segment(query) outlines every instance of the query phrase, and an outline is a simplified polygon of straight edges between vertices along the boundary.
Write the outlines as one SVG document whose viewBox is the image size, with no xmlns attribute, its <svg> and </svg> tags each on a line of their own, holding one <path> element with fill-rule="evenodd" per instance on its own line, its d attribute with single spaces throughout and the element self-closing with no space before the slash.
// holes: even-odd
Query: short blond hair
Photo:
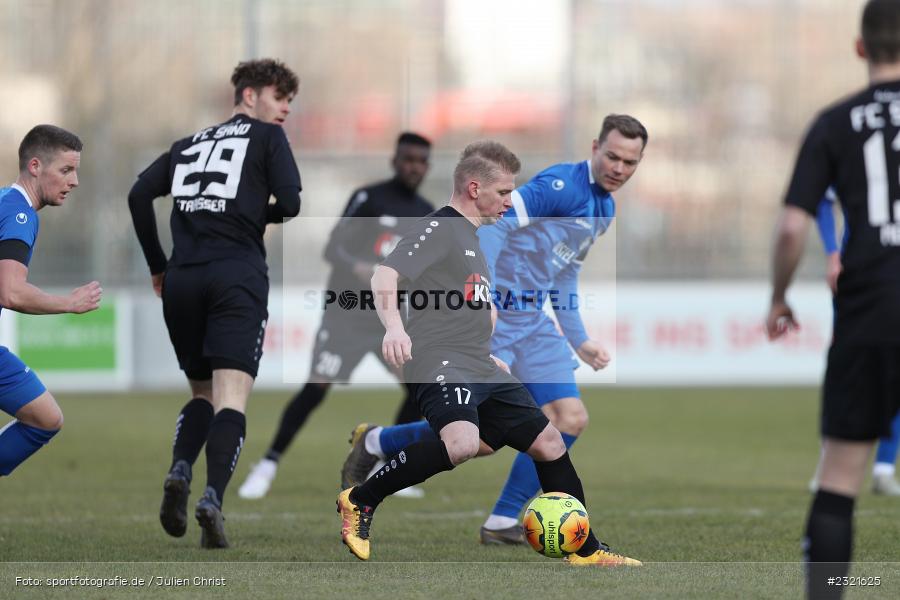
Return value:
<svg viewBox="0 0 900 600">
<path fill-rule="evenodd" d="M 517 175 L 522 167 L 516 155 L 502 144 L 492 141 L 480 141 L 468 145 L 463 151 L 454 171 L 454 191 L 458 193 L 464 190 L 467 182 L 474 179 L 488 184 L 498 179 L 498 173 Z"/>
</svg>

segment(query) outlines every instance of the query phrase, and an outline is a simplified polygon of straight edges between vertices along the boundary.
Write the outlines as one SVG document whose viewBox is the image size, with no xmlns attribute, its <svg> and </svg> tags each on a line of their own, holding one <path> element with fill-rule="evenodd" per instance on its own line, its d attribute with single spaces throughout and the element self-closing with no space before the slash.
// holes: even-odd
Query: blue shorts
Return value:
<svg viewBox="0 0 900 600">
<path fill-rule="evenodd" d="M 492 340 L 492 353 L 509 364 L 512 374 L 522 382 L 540 406 L 564 397 L 581 397 L 575 382 L 574 370 L 580 364 L 565 338 L 557 329 L 553 321 L 544 312 L 530 311 L 525 312 L 499 311 L 496 328 Z"/>
<path fill-rule="evenodd" d="M 24 406 L 45 392 L 46 388 L 37 376 L 14 354 L 7 347 L 0 346 L 0 409 L 13 416 Z"/>
</svg>

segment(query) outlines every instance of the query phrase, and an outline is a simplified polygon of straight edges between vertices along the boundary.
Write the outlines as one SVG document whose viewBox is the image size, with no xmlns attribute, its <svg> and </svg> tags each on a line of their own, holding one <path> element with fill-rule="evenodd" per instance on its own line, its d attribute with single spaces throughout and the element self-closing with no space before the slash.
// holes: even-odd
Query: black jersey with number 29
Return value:
<svg viewBox="0 0 900 600">
<path fill-rule="evenodd" d="M 153 162 L 139 177 L 153 188 L 156 196 L 172 195 L 174 201 L 171 222 L 174 247 L 170 265 L 174 266 L 205 263 L 219 259 L 237 259 L 245 261 L 266 272 L 265 249 L 263 239 L 266 223 L 266 209 L 271 195 L 281 188 L 290 187 L 301 189 L 300 176 L 287 139 L 282 127 L 237 114 L 224 123 L 204 129 L 173 144 L 169 150 Z"/>
<path fill-rule="evenodd" d="M 835 339 L 854 344 L 900 344 L 900 199 L 900 81 L 876 84 L 822 111 L 810 127 L 800 151 L 785 202 L 814 214 L 829 185 L 834 187 L 844 210 L 848 234 L 842 257 L 844 269 L 839 279 L 836 298 Z"/>
</svg>

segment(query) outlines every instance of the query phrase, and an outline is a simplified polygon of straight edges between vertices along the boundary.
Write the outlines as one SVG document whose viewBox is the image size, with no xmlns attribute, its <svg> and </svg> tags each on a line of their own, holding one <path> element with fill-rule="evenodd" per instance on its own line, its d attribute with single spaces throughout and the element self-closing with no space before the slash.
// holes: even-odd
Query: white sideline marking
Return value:
<svg viewBox="0 0 900 600">
<path fill-rule="evenodd" d="M 782 516 L 798 517 L 807 514 L 809 508 L 805 505 L 796 509 L 784 510 L 766 510 L 758 508 L 732 509 L 709 507 L 653 508 L 634 510 L 596 509 L 589 512 L 598 519 L 624 516 L 630 518 L 653 517 L 696 517 L 719 516 L 757 517 Z M 158 515 L 154 513 L 110 516 L 87 513 L 82 515 L 37 517 L 29 516 L 0 516 L 0 524 L 25 524 L 30 525 L 75 523 L 96 521 L 133 523 L 158 522 Z M 271 520 L 294 521 L 304 518 L 311 518 L 309 513 L 293 512 L 276 512 L 272 513 L 250 512 L 233 512 L 225 510 L 227 519 L 233 521 L 256 521 Z M 399 514 L 403 519 L 423 520 L 463 520 L 484 517 L 488 514 L 483 510 L 448 512 L 403 512 Z M 896 516 L 896 510 L 863 509 L 855 512 L 856 517 L 883 516 Z"/>
<path fill-rule="evenodd" d="M 159 517 L 155 514 L 110 515 L 99 515 L 91 513 L 80 515 L 43 517 L 23 516 L 19 517 L 7 516 L 0 516 L 0 524 L 50 524 L 77 523 L 99 521 L 107 522 L 130 523 L 157 522 Z M 268 519 L 275 520 L 294 521 L 310 516 L 309 513 L 289 512 L 262 513 L 258 512 L 232 512 L 225 510 L 225 516 L 230 521 L 260 521 Z M 480 510 L 471 511 L 445 512 L 405 512 L 400 514 L 404 519 L 423 520 L 439 519 L 444 520 L 460 520 L 487 516 L 486 511 Z M 190 522 L 193 515 L 188 515 Z"/>
</svg>

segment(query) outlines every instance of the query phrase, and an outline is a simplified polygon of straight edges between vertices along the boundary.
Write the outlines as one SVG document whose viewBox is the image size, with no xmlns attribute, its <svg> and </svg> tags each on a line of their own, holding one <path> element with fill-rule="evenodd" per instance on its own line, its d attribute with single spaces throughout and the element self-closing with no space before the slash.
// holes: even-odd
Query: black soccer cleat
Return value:
<svg viewBox="0 0 900 600">
<path fill-rule="evenodd" d="M 203 495 L 196 505 L 195 515 L 202 531 L 200 544 L 202 548 L 214 549 L 219 548 L 228 548 L 229 544 L 225 535 L 224 526 L 224 517 L 221 510 L 221 503 L 218 499 L 215 490 L 211 487 L 207 487 Z"/>
<path fill-rule="evenodd" d="M 362 422 L 353 429 L 350 438 L 351 450 L 342 466 L 341 473 L 341 489 L 345 490 L 360 485 L 365 482 L 370 472 L 378 460 L 378 456 L 369 453 L 365 447 L 366 434 L 377 426 Z"/>
<path fill-rule="evenodd" d="M 173 537 L 181 537 L 185 535 L 187 524 L 187 503 L 190 492 L 190 484 L 192 477 L 191 465 L 187 461 L 178 460 L 168 474 L 164 482 L 164 493 L 159 514 L 161 523 L 165 531 Z"/>
<path fill-rule="evenodd" d="M 483 545 L 519 545 L 525 543 L 524 527 L 520 524 L 515 525 L 499 530 L 490 530 L 482 526 L 480 530 L 480 540 Z"/>
</svg>

